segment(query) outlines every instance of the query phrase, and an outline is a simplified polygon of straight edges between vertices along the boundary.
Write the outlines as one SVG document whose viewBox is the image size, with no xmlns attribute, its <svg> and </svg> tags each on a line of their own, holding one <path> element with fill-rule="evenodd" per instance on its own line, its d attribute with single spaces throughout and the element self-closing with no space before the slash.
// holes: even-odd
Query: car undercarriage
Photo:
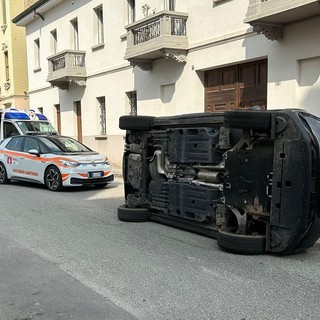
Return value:
<svg viewBox="0 0 320 320">
<path fill-rule="evenodd" d="M 118 207 L 118 218 L 123 221 L 156 221 L 215 238 L 222 249 L 232 252 L 246 254 L 256 254 L 266 252 L 288 254 L 303 251 L 312 246 L 320 235 L 319 191 L 320 127 L 319 119 L 301 110 L 293 109 L 266 111 L 238 110 L 221 113 L 206 113 L 164 117 L 138 116 L 124 116 L 120 118 L 119 128 L 126 130 L 125 147 L 123 161 L 123 173 L 125 192 L 125 205 Z"/>
</svg>

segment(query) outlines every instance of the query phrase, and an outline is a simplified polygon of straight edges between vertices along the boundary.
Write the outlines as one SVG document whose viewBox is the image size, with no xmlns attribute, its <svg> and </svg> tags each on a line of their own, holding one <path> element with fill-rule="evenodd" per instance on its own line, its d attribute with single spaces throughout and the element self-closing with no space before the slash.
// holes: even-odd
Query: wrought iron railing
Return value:
<svg viewBox="0 0 320 320">
<path fill-rule="evenodd" d="M 85 53 L 81 52 L 82 53 L 78 52 L 66 51 L 62 53 L 57 55 L 56 56 L 49 59 L 52 65 L 52 71 L 57 71 L 63 69 L 67 67 L 85 67 Z"/>
<path fill-rule="evenodd" d="M 131 32 L 133 39 L 133 45 L 138 45 L 159 37 L 164 35 L 181 36 L 187 36 L 186 27 L 187 15 L 183 14 L 178 14 L 174 12 L 162 11 L 164 12 L 156 14 L 147 19 L 136 23 L 128 28 L 128 31 Z"/>
<path fill-rule="evenodd" d="M 55 71 L 65 68 L 66 64 L 65 63 L 65 56 L 60 57 L 56 58 L 55 58 L 51 60 L 52 66 L 52 70 Z"/>
<path fill-rule="evenodd" d="M 172 18 L 171 21 L 171 34 L 177 36 L 186 36 L 186 21 L 185 19 L 177 18 Z"/>
<path fill-rule="evenodd" d="M 160 36 L 160 20 L 157 20 L 146 25 L 133 30 L 134 40 L 134 44 L 136 45 L 150 40 L 156 38 Z"/>
</svg>

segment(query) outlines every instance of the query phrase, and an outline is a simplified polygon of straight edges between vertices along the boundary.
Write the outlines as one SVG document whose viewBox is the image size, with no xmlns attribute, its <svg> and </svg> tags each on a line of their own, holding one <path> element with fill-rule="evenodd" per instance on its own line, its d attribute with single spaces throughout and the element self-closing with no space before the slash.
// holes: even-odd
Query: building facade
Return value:
<svg viewBox="0 0 320 320">
<path fill-rule="evenodd" d="M 15 25 L 26 27 L 29 75 L 30 106 L 41 107 L 61 133 L 72 136 L 95 149 L 106 153 L 114 163 L 121 163 L 123 142 L 123 133 L 118 127 L 119 116 L 126 114 L 153 115 L 157 116 L 196 112 L 212 112 L 238 108 L 243 109 L 258 105 L 263 109 L 298 107 L 320 116 L 320 45 L 318 32 L 320 25 L 320 6 L 317 0 L 207 0 L 203 1 L 187 0 L 151 0 L 147 2 L 138 0 L 38 0 L 13 19 Z"/>
<path fill-rule="evenodd" d="M 25 32 L 24 28 L 17 27 L 10 21 L 19 13 L 26 8 L 23 1 L 17 1 L 1 0 L 0 3 L 0 108 L 7 108 L 12 107 L 22 109 L 29 109 L 28 86 L 28 78 L 26 53 Z"/>
</svg>

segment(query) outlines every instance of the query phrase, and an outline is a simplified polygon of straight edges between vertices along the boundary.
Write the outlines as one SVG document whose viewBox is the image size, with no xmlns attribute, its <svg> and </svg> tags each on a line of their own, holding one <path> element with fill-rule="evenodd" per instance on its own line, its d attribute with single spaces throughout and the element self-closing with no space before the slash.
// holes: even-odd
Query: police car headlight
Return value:
<svg viewBox="0 0 320 320">
<path fill-rule="evenodd" d="M 80 163 L 74 161 L 60 160 L 59 161 L 60 163 L 65 166 L 72 167 L 76 167 L 80 165 Z"/>
</svg>

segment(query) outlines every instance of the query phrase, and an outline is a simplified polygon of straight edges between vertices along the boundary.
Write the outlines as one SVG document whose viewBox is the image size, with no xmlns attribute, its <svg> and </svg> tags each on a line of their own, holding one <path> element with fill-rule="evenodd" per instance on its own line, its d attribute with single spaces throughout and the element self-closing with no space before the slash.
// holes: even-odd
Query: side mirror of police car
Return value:
<svg viewBox="0 0 320 320">
<path fill-rule="evenodd" d="M 28 153 L 34 155 L 36 155 L 38 158 L 40 155 L 40 154 L 38 150 L 34 149 L 30 149 L 29 151 L 28 149 Z"/>
</svg>

